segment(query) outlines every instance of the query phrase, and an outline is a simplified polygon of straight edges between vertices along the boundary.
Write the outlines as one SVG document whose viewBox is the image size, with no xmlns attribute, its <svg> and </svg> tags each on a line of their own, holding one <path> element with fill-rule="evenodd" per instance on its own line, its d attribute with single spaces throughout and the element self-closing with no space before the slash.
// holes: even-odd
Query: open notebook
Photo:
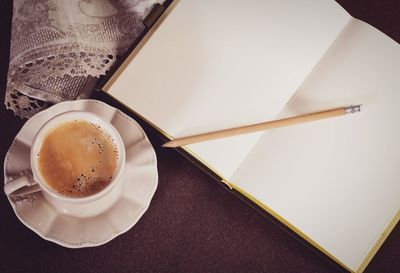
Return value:
<svg viewBox="0 0 400 273">
<path fill-rule="evenodd" d="M 125 104 L 165 134 L 173 138 L 260 122 L 353 104 L 363 104 L 362 113 L 256 133 L 190 145 L 184 148 L 208 166 L 231 186 L 240 191 L 349 271 L 362 271 L 400 217 L 400 106 L 400 46 L 382 33 L 365 23 L 353 18 L 333 0 L 252 0 L 246 1 L 218 0 L 183 0 L 173 2 L 157 29 L 140 50 L 119 69 L 103 89 Z"/>
</svg>

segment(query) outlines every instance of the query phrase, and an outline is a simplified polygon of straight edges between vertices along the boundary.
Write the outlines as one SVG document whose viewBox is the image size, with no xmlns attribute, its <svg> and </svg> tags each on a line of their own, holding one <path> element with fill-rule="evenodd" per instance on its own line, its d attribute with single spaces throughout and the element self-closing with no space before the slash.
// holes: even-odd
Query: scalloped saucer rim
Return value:
<svg viewBox="0 0 400 273">
<path fill-rule="evenodd" d="M 101 101 L 91 99 L 86 100 L 68 101 L 59 103 L 37 114 L 27 121 L 18 133 L 5 156 L 4 165 L 4 184 L 13 179 L 13 174 L 25 172 L 27 168 L 26 158 L 30 157 L 25 153 L 30 146 L 29 140 L 46 121 L 53 116 L 60 113 L 73 110 L 84 110 L 92 112 L 111 122 L 122 136 L 127 153 L 126 169 L 123 176 L 124 182 L 116 202 L 112 207 L 97 215 L 86 218 L 79 218 L 67 215 L 51 206 L 43 197 L 40 192 L 29 194 L 23 197 L 7 197 L 18 219 L 27 227 L 44 239 L 69 248 L 95 247 L 106 243 L 131 229 L 139 220 L 148 208 L 158 185 L 157 161 L 155 151 L 140 125 L 134 120 L 119 110 Z M 110 229 L 95 240 L 87 239 L 91 237 L 96 238 L 97 231 L 94 227 L 100 224 L 96 222 L 101 222 L 101 224 Z M 47 214 L 54 212 L 53 219 L 37 213 L 40 209 Z M 83 226 L 89 229 L 85 235 L 79 233 Z M 56 228 L 62 229 L 65 224 L 72 230 L 65 229 L 59 233 Z M 70 241 L 65 241 L 69 235 Z M 77 233 L 71 232 L 75 228 Z M 47 225 L 48 230 L 43 226 Z M 71 239 L 76 240 L 72 243 Z"/>
</svg>

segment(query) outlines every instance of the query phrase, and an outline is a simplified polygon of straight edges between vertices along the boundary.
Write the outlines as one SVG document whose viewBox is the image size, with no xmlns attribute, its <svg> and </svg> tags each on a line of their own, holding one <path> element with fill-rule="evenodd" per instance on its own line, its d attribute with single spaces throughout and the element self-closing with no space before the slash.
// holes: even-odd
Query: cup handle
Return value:
<svg viewBox="0 0 400 273">
<path fill-rule="evenodd" d="M 39 191 L 41 190 L 40 186 L 36 183 L 32 183 L 30 178 L 25 175 L 23 175 L 11 181 L 7 182 L 4 186 L 4 191 L 7 196 L 11 195 L 14 196 L 20 195 L 27 194 Z"/>
</svg>

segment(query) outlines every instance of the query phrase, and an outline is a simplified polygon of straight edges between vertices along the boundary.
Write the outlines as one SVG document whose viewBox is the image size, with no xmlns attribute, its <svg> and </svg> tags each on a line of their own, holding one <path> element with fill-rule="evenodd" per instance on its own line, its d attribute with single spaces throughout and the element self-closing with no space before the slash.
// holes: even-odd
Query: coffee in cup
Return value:
<svg viewBox="0 0 400 273">
<path fill-rule="evenodd" d="M 7 196 L 14 197 L 34 193 L 40 191 L 43 198 L 52 206 L 69 215 L 79 217 L 90 217 L 105 211 L 113 205 L 119 197 L 124 185 L 123 175 L 125 163 L 125 145 L 121 136 L 117 130 L 111 123 L 92 112 L 71 110 L 57 115 L 49 119 L 37 132 L 30 147 L 30 163 L 31 173 L 25 173 L 4 185 L 4 191 Z"/>
<path fill-rule="evenodd" d="M 75 119 L 75 120 L 61 123 L 49 130 L 43 140 L 39 151 L 37 160 L 38 164 L 38 169 L 45 183 L 53 190 L 61 195 L 68 197 L 83 197 L 93 195 L 107 187 L 112 180 L 117 168 L 118 158 L 118 151 L 114 140 L 100 125 L 84 120 Z"/>
<path fill-rule="evenodd" d="M 113 188 L 121 175 L 125 162 L 125 151 L 124 144 L 117 130 L 107 121 L 92 113 L 83 111 L 70 111 L 52 118 L 39 130 L 32 143 L 30 159 L 33 175 L 35 180 L 45 192 L 54 198 L 68 202 L 86 202 L 102 197 Z"/>
</svg>

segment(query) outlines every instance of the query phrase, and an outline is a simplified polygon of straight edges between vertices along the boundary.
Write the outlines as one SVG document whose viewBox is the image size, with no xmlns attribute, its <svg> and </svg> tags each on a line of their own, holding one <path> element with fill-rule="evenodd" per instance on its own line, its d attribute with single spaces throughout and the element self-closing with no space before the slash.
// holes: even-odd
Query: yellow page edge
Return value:
<svg viewBox="0 0 400 273">
<path fill-rule="evenodd" d="M 377 239 L 372 245 L 372 246 L 365 257 L 361 262 L 358 267 L 356 273 L 360 273 L 363 272 L 373 258 L 380 248 L 391 232 L 400 220 L 400 210 L 399 208 L 392 218 L 386 225 L 386 226 L 380 235 Z"/>
<path fill-rule="evenodd" d="M 261 208 L 266 211 L 290 229 L 317 249 L 326 255 L 338 264 L 350 272 L 355 273 L 357 273 L 356 272 L 352 270 L 330 253 L 321 246 L 314 241 L 304 233 L 297 228 L 280 215 L 273 210 L 269 207 L 251 195 L 244 190 L 237 186 L 231 183 L 230 183 L 232 187 Z"/>
</svg>

